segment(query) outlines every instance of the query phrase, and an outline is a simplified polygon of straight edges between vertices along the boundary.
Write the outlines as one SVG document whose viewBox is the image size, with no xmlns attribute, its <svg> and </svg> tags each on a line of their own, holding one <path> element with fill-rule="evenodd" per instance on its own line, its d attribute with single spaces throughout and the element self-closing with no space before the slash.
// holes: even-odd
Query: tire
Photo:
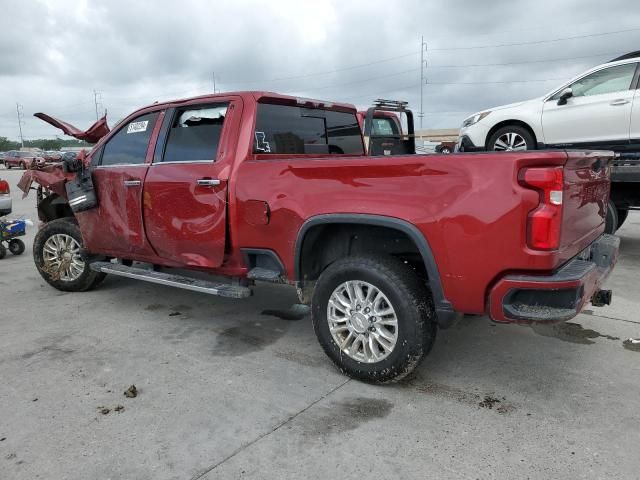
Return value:
<svg viewBox="0 0 640 480">
<path fill-rule="evenodd" d="M 89 266 L 89 259 L 83 247 L 81 232 L 75 220 L 68 218 L 62 218 L 46 223 L 39 231 L 34 239 L 33 250 L 34 261 L 37 269 L 44 280 L 58 290 L 72 292 L 86 291 L 95 287 L 105 278 L 106 274 L 92 271 Z M 64 268 L 64 264 L 58 260 L 50 260 L 49 258 L 57 256 L 50 249 L 56 242 L 64 246 L 69 246 L 64 241 L 72 243 L 71 247 L 64 250 L 76 252 L 62 260 L 69 263 L 69 269 Z M 60 237 L 53 238 L 56 234 Z M 44 251 L 46 245 L 48 250 Z M 73 241 L 68 240 L 69 236 Z M 73 263 L 74 259 L 78 263 Z"/>
<path fill-rule="evenodd" d="M 25 170 L 26 170 L 26 164 L 23 162 L 21 162 L 20 165 L 20 169 Z"/>
<path fill-rule="evenodd" d="M 10 165 L 6 164 L 5 165 L 6 169 L 11 169 L 12 167 Z"/>
<path fill-rule="evenodd" d="M 536 149 L 536 144 L 533 135 L 526 128 L 516 125 L 507 125 L 500 128 L 491 135 L 487 143 L 487 150 L 492 151 L 519 151 Z M 518 136 L 524 143 L 522 146 L 518 140 Z M 514 138 L 510 145 L 509 140 L 505 140 L 509 138 Z M 505 145 L 503 147 L 498 145 Z"/>
<path fill-rule="evenodd" d="M 353 256 L 338 260 L 324 270 L 316 283 L 312 300 L 312 320 L 315 333 L 324 351 L 342 372 L 356 379 L 372 383 L 386 383 L 400 380 L 410 374 L 430 350 L 436 337 L 437 323 L 430 291 L 407 264 L 393 257 Z M 389 322 L 389 316 L 375 318 L 377 327 L 363 318 L 367 309 L 360 307 L 360 321 L 329 305 L 330 300 L 347 282 L 360 283 L 362 295 L 372 287 L 382 293 L 385 298 L 375 304 L 384 310 L 391 307 L 397 321 L 397 327 L 387 327 L 381 321 Z M 339 346 L 334 335 L 342 336 L 337 339 L 343 342 L 350 335 L 355 336 L 351 329 L 357 324 L 361 331 L 362 338 L 367 343 L 368 347 L 360 340 L 357 355 L 362 346 L 362 355 L 366 355 L 366 349 L 373 353 L 372 342 L 378 354 L 368 362 L 365 358 L 357 359 Z M 388 353 L 378 341 L 380 329 L 385 329 L 386 335 L 395 335 L 395 344 Z M 344 314 L 344 331 L 332 334 L 329 323 L 335 313 Z M 347 346 L 353 347 L 357 342 Z M 372 305 L 372 316 L 375 309 Z"/>
<path fill-rule="evenodd" d="M 618 227 L 618 222 L 619 222 L 617 210 L 613 202 L 610 199 L 607 206 L 606 218 L 605 223 L 605 233 L 610 234 L 614 234 Z"/>
<path fill-rule="evenodd" d="M 0 260 L 5 258 L 7 253 L 7 250 L 4 244 L 0 243 Z"/>
<path fill-rule="evenodd" d="M 617 225 L 617 229 L 620 229 L 621 227 L 624 223 L 628 216 L 629 210 L 625 209 L 617 209 L 617 214 L 618 218 Z"/>
<path fill-rule="evenodd" d="M 9 241 L 9 251 L 14 255 L 21 255 L 25 250 L 25 245 L 23 241 L 19 239 L 13 239 Z"/>
</svg>

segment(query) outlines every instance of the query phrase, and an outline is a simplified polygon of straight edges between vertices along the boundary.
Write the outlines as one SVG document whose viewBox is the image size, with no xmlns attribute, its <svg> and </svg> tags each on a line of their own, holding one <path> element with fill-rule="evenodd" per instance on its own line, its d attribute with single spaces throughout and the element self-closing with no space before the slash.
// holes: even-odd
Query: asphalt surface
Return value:
<svg viewBox="0 0 640 480">
<path fill-rule="evenodd" d="M 589 309 L 568 324 L 549 329 L 496 325 L 482 317 L 469 317 L 439 335 L 433 350 L 412 379 L 395 386 L 375 387 L 343 377 L 324 355 L 316 341 L 309 318 L 278 319 L 297 300 L 292 288 L 263 284 L 249 300 L 235 301 L 112 277 L 95 291 L 77 294 L 55 291 L 35 271 L 30 252 L 35 229 L 29 230 L 27 253 L 0 261 L 0 479 L 218 479 L 483 478 L 638 478 L 640 474 L 640 352 L 624 349 L 623 339 L 640 336 L 640 213 L 632 212 L 622 230 L 622 257 L 607 286 L 615 291 L 611 307 Z M 14 187 L 14 214 L 36 219 L 34 195 L 23 201 Z M 0 169 L 0 174 L 15 187 L 21 172 Z M 136 398 L 126 398 L 122 393 L 134 383 L 139 391 Z"/>
</svg>

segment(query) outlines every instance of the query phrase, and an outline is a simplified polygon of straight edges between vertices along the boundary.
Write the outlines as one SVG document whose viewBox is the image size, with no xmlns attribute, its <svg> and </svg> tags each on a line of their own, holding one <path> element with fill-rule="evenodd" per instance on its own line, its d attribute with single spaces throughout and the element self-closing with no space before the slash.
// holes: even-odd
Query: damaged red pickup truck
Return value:
<svg viewBox="0 0 640 480">
<path fill-rule="evenodd" d="M 83 196 L 68 188 L 81 176 L 67 163 L 26 172 L 19 186 L 27 193 L 33 182 L 38 184 L 38 213 L 43 224 L 34 241 L 34 259 L 41 276 L 57 290 L 83 291 L 96 287 L 108 273 L 237 299 L 249 296 L 256 280 L 296 285 L 302 302 L 311 304 L 314 331 L 328 356 L 346 373 L 358 379 L 380 383 L 399 379 L 411 372 L 432 346 L 438 326 L 447 326 L 459 313 L 488 314 L 495 322 L 560 322 L 575 316 L 588 301 L 601 306 L 610 301 L 610 292 L 599 289 L 618 259 L 618 237 L 603 235 L 612 154 L 605 152 L 539 151 L 445 155 L 365 155 L 355 107 L 263 92 L 239 92 L 154 104 L 134 112 L 109 132 L 105 122 L 89 130 L 96 144 L 80 166 L 90 180 Z M 86 133 L 49 117 L 49 121 L 81 139 Z M 413 139 L 394 138 L 398 145 Z"/>
</svg>

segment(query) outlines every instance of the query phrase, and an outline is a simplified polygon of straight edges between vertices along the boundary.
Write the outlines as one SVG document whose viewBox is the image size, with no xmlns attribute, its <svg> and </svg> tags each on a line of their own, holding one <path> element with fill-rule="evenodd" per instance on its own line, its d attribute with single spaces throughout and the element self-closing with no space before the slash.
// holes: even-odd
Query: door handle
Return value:
<svg viewBox="0 0 640 480">
<path fill-rule="evenodd" d="M 124 183 L 124 186 L 129 187 L 140 186 L 141 184 L 141 180 L 126 180 L 122 183 Z"/>
<path fill-rule="evenodd" d="M 630 103 L 630 101 L 625 99 L 617 99 L 610 102 L 611 107 L 612 106 L 616 106 L 623 105 Z"/>
<path fill-rule="evenodd" d="M 203 179 L 198 179 L 197 181 L 197 185 L 200 186 L 206 186 L 210 187 L 220 185 L 221 181 L 217 179 L 209 179 L 205 178 Z"/>
</svg>

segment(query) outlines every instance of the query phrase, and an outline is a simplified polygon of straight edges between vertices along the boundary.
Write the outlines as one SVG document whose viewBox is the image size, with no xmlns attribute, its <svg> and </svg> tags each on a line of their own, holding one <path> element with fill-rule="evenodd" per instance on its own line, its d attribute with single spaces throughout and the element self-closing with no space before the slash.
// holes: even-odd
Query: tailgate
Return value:
<svg viewBox="0 0 640 480">
<path fill-rule="evenodd" d="M 567 151 L 568 158 L 564 168 L 563 217 L 561 235 L 561 249 L 581 250 L 586 247 L 596 238 L 603 233 L 608 203 L 610 186 L 611 166 L 614 156 L 613 152 L 607 152 Z"/>
</svg>

